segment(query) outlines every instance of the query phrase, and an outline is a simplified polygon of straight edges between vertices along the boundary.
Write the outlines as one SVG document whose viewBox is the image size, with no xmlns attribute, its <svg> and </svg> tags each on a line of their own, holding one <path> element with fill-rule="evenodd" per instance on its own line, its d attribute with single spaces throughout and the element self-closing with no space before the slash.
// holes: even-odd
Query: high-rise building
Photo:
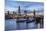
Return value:
<svg viewBox="0 0 46 31">
<path fill-rule="evenodd" d="M 18 12 L 20 15 L 20 5 L 18 8 Z"/>
<path fill-rule="evenodd" d="M 35 9 L 33 13 L 34 15 L 35 17 Z"/>
<path fill-rule="evenodd" d="M 9 16 L 9 12 L 8 10 L 8 14 Z"/>
<path fill-rule="evenodd" d="M 20 9 L 20 5 L 18 8 L 18 14 L 20 15 L 21 14 Z"/>
</svg>

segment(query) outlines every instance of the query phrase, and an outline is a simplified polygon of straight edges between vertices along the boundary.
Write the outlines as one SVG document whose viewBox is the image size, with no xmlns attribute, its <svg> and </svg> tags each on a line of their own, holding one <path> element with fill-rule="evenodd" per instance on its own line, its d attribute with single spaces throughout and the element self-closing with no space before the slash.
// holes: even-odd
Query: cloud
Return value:
<svg viewBox="0 0 46 31">
<path fill-rule="evenodd" d="M 42 2 L 30 2 L 20 1 L 8 0 L 7 0 L 5 4 L 6 6 L 5 10 L 6 9 L 10 11 L 17 11 L 18 10 L 18 6 L 22 7 L 21 8 L 21 10 L 29 10 L 33 11 L 35 8 L 35 10 L 39 10 L 43 9 L 44 5 Z"/>
</svg>

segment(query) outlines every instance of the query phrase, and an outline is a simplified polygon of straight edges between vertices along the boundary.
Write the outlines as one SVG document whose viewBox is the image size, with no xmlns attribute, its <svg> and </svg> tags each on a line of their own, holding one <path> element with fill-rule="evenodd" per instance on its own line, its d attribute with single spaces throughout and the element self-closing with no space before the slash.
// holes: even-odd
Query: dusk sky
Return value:
<svg viewBox="0 0 46 31">
<path fill-rule="evenodd" d="M 9 0 L 5 0 L 5 10 L 8 11 L 6 10 L 13 11 L 17 11 L 18 10 L 18 6 L 20 6 L 21 10 L 29 10 L 33 11 L 34 9 L 37 10 L 42 10 L 44 7 L 44 3 L 42 2 L 31 2 L 21 1 Z"/>
</svg>

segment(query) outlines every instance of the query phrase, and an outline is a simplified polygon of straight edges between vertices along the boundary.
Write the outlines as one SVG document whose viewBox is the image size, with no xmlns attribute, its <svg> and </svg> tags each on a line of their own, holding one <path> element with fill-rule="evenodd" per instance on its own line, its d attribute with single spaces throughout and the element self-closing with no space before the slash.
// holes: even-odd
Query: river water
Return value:
<svg viewBox="0 0 46 31">
<path fill-rule="evenodd" d="M 32 22 L 27 24 L 26 22 L 22 22 L 18 23 L 16 21 L 18 20 L 14 19 L 7 19 L 9 20 L 5 20 L 5 30 L 17 30 L 21 29 L 19 30 L 28 29 L 33 29 L 38 27 L 36 25 L 35 22 Z"/>
</svg>

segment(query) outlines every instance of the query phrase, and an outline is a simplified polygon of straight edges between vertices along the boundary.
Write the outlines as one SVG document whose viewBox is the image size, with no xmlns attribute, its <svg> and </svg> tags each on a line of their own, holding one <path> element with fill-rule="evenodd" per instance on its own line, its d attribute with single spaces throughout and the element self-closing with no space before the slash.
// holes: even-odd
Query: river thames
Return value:
<svg viewBox="0 0 46 31">
<path fill-rule="evenodd" d="M 17 23 L 17 20 L 16 19 L 7 19 L 7 20 L 5 20 L 5 30 L 8 31 L 8 30 L 24 30 L 24 29 L 36 29 L 39 28 L 40 26 L 43 27 L 42 25 L 39 25 L 37 26 L 34 20 L 34 22 L 26 23 L 26 21 L 24 22 Z M 30 19 L 31 20 L 31 19 Z M 39 27 L 38 27 L 39 26 Z"/>
</svg>

